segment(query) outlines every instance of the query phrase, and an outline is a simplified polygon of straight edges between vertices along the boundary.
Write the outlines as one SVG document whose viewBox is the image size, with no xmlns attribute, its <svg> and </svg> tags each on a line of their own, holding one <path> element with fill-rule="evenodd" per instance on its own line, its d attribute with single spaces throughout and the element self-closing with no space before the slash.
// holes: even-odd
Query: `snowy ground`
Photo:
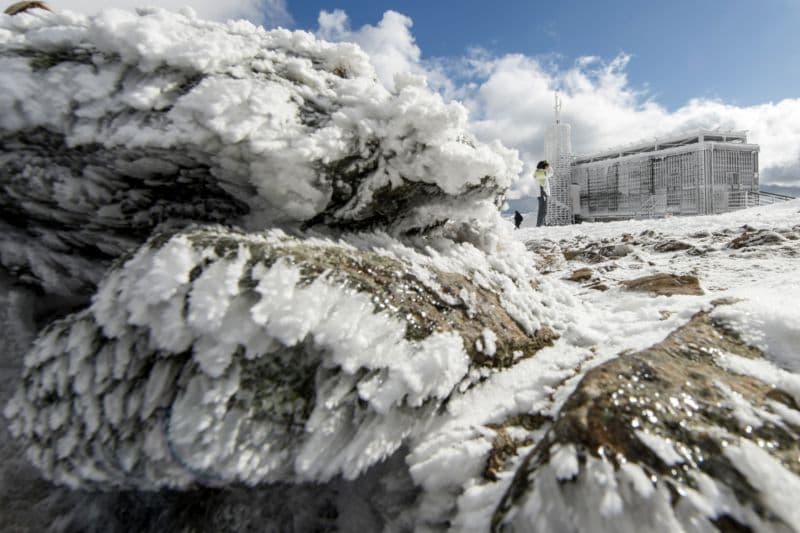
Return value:
<svg viewBox="0 0 800 533">
<path fill-rule="evenodd" d="M 513 371 L 514 381 L 510 375 L 491 380 L 482 391 L 475 390 L 469 412 L 478 412 L 492 394 L 506 399 L 537 398 L 539 414 L 556 414 L 580 377 L 590 368 L 621 354 L 638 351 L 659 342 L 701 310 L 711 310 L 713 302 L 729 297 L 739 302 L 716 308 L 711 315 L 724 321 L 747 342 L 762 349 L 771 362 L 757 368 L 736 367 L 736 372 L 761 379 L 772 386 L 780 387 L 796 396 L 800 363 L 800 312 L 794 303 L 800 296 L 797 269 L 800 246 L 800 201 L 712 216 L 586 224 L 561 227 L 525 227 L 511 234 L 536 253 L 543 280 L 553 281 L 575 298 L 573 321 L 560 341 Z M 479 531 L 486 530 L 488 509 L 512 474 L 501 475 L 497 484 L 467 483 L 459 501 L 463 512 L 456 521 L 460 529 Z M 697 276 L 705 295 L 658 296 L 626 290 L 620 282 L 657 273 Z M 578 282 L 566 280 L 578 269 L 591 268 L 591 279 Z M 790 474 L 785 489 L 794 498 L 799 497 L 797 478 Z M 745 476 L 755 485 L 752 477 L 780 475 L 763 464 L 763 469 Z M 563 255 L 582 251 L 589 251 L 568 262 Z M 740 418 L 749 409 L 733 409 L 734 415 Z M 551 514 L 556 504 L 542 497 Z M 527 436 L 533 443 L 541 439 L 541 433 Z M 627 520 L 619 519 L 616 526 L 623 530 Z M 740 449 L 753 451 L 748 441 Z M 783 506 L 781 512 L 792 514 L 789 507 Z M 512 415 L 515 408 L 507 408 L 505 415 Z M 799 525 L 794 516 L 787 523 Z M 558 380 L 558 368 L 565 370 Z M 787 415 L 794 418 L 798 413 L 793 411 Z M 523 448 L 517 458 L 526 456 Z M 760 530 L 773 530 L 763 524 Z M 537 376 L 533 385 L 529 376 Z"/>
<path fill-rule="evenodd" d="M 506 371 L 496 373 L 460 397 L 453 398 L 438 423 L 411 445 L 408 461 L 413 480 L 424 488 L 416 523 L 439 524 L 447 518 L 455 531 L 488 531 L 493 514 L 523 458 L 541 439 L 549 426 L 535 423 L 536 417 L 555 417 L 587 371 L 622 354 L 642 350 L 660 342 L 701 310 L 711 310 L 714 302 L 727 297 L 741 301 L 712 310 L 713 316 L 722 319 L 748 342 L 761 347 L 770 361 L 753 368 L 738 367 L 736 371 L 789 391 L 797 398 L 800 333 L 800 313 L 793 303 L 800 295 L 800 285 L 796 280 L 800 243 L 800 200 L 784 204 L 713 216 L 589 224 L 577 226 L 511 229 L 505 235 L 524 243 L 534 253 L 516 260 L 537 262 L 544 303 L 559 309 L 561 339 Z M 625 290 L 620 282 L 657 273 L 697 276 L 704 294 L 663 296 Z M 487 459 L 501 436 L 510 438 L 516 447 L 515 454 L 498 470 L 495 481 L 486 480 Z M 797 478 L 773 463 L 764 462 L 744 475 L 757 487 L 759 477 L 785 476 L 787 493 L 798 498 Z M 590 502 L 571 502 L 571 510 L 556 510 L 545 491 L 544 504 L 552 513 L 597 513 Z M 593 261 L 566 260 L 563 254 L 586 249 L 604 249 L 610 257 L 586 254 Z M 636 529 L 637 509 L 625 507 L 616 521 L 621 531 L 625 524 Z M 581 282 L 566 280 L 579 268 L 591 268 L 592 280 Z M 795 524 L 790 506 L 773 502 L 779 513 Z M 747 441 L 739 448 L 756 463 L 761 459 Z M 653 530 L 670 531 L 678 522 L 664 522 Z M 800 414 L 790 409 L 780 416 L 787 420 Z M 743 407 L 733 412 L 738 418 L 749 410 Z M 655 511 L 653 499 L 641 509 Z M 756 530 L 783 530 L 764 525 Z M 562 519 L 549 517 L 550 526 Z M 529 414 L 528 424 L 517 420 Z M 607 290 L 593 289 L 602 283 Z"/>
<path fill-rule="evenodd" d="M 653 318 L 663 318 L 662 310 L 674 316 L 686 317 L 716 299 L 727 297 L 742 298 L 743 302 L 725 312 L 741 326 L 742 332 L 758 336 L 768 355 L 793 366 L 791 348 L 800 346 L 800 312 L 793 303 L 800 294 L 797 271 L 800 233 L 800 199 L 783 204 L 743 210 L 720 215 L 597 223 L 557 227 L 524 227 L 514 233 L 515 237 L 541 250 L 577 250 L 591 243 L 629 245 L 632 252 L 625 256 L 592 264 L 557 259 L 549 268 L 548 277 L 564 278 L 582 266 L 592 268 L 596 277 L 610 288 L 606 291 L 593 290 L 573 283 L 577 296 L 591 303 L 607 318 L 598 323 L 586 321 L 606 329 L 601 345 L 634 339 L 652 327 L 650 341 L 674 326 L 669 319 L 651 324 Z M 655 297 L 624 290 L 617 285 L 620 281 L 662 272 L 697 275 L 705 296 Z M 761 237 L 739 248 L 728 247 L 730 243 L 745 232 Z M 669 241 L 685 242 L 685 250 L 657 251 Z"/>
</svg>

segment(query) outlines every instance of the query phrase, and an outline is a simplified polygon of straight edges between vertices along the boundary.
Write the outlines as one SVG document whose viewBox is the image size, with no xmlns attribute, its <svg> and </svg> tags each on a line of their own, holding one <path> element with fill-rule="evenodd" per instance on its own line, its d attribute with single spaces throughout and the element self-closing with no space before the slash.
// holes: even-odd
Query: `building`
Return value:
<svg viewBox="0 0 800 533">
<path fill-rule="evenodd" d="M 553 168 L 546 222 L 550 226 L 562 225 L 584 220 L 610 220 L 721 213 L 761 204 L 788 200 L 788 196 L 772 195 L 759 191 L 758 160 L 759 146 L 747 142 L 747 134 L 743 131 L 700 130 L 672 137 L 643 142 L 586 156 L 575 156 L 572 152 L 572 128 L 561 121 L 561 102 L 556 94 L 555 107 L 555 121 L 545 134 L 544 156 Z"/>
<path fill-rule="evenodd" d="M 758 161 L 759 145 L 748 143 L 745 131 L 701 130 L 667 138 L 634 144 L 623 148 L 577 157 L 572 154 L 570 126 L 560 121 L 561 103 L 556 96 L 555 121 L 545 136 L 545 156 L 554 170 L 546 220 L 547 225 L 564 225 L 580 220 L 607 220 L 721 213 L 760 204 Z"/>
<path fill-rule="evenodd" d="M 623 149 L 574 158 L 571 167 L 571 186 L 574 192 L 573 214 L 585 219 L 595 220 L 682 215 L 712 214 L 735 210 L 757 204 L 759 196 L 758 145 L 747 143 L 746 132 L 701 130 L 692 133 L 630 146 Z"/>
</svg>

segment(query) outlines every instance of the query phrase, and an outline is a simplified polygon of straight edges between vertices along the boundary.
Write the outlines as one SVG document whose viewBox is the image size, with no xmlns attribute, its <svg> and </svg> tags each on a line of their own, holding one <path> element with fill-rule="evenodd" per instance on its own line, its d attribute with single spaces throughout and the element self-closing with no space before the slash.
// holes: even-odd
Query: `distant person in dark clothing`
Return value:
<svg viewBox="0 0 800 533">
<path fill-rule="evenodd" d="M 538 186 L 538 202 L 537 227 L 545 225 L 547 206 L 550 194 L 550 178 L 553 174 L 548 161 L 540 161 L 537 166 L 534 177 Z"/>
<path fill-rule="evenodd" d="M 514 220 L 515 225 L 515 229 L 519 229 L 521 224 L 523 221 L 523 216 L 517 211 L 515 211 Z"/>
</svg>

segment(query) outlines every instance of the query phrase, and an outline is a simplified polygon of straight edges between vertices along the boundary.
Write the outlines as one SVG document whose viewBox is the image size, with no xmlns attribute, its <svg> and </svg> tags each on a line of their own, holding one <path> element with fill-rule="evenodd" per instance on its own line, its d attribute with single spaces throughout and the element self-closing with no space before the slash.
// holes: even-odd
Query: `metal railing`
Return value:
<svg viewBox="0 0 800 533">
<path fill-rule="evenodd" d="M 732 209 L 738 209 L 776 204 L 796 199 L 792 196 L 762 191 L 755 192 L 747 191 L 742 191 L 738 194 L 731 194 L 729 198 L 729 204 Z"/>
</svg>

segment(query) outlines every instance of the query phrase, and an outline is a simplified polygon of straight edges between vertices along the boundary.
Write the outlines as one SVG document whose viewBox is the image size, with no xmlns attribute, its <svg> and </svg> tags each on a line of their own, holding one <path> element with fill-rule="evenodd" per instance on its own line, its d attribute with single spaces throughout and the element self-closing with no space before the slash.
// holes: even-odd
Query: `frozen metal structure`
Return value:
<svg viewBox="0 0 800 533">
<path fill-rule="evenodd" d="M 555 100 L 555 122 L 545 134 L 545 159 L 550 163 L 553 173 L 550 183 L 551 194 L 548 201 L 547 212 L 545 221 L 546 225 L 565 225 L 573 222 L 573 210 L 570 196 L 571 168 L 573 158 L 571 142 L 571 126 L 560 122 L 561 101 L 556 93 Z"/>
<path fill-rule="evenodd" d="M 700 130 L 692 133 L 637 144 L 588 156 L 574 158 L 571 165 L 572 213 L 585 220 L 606 220 L 720 213 L 760 204 L 758 163 L 759 145 L 747 143 L 745 131 Z M 564 224 L 561 217 L 554 223 Z"/>
</svg>

